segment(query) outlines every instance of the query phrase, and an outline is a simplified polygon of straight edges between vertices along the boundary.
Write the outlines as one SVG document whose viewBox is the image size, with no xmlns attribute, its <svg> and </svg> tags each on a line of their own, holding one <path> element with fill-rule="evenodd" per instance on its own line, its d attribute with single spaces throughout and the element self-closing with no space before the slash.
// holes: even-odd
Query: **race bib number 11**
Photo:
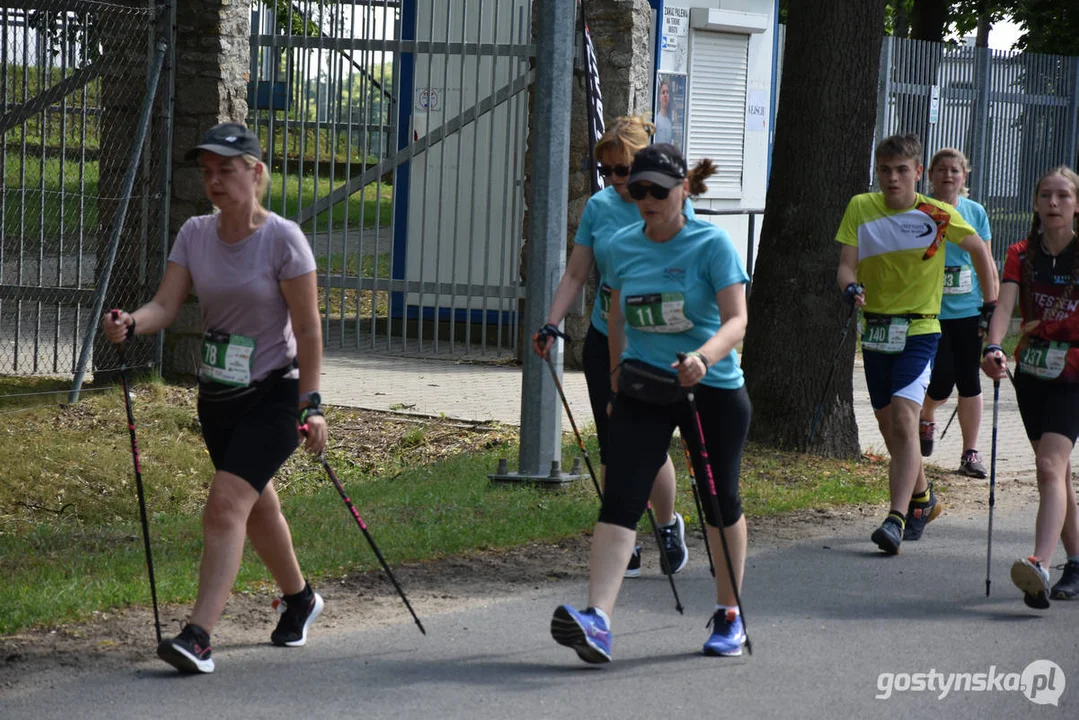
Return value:
<svg viewBox="0 0 1079 720">
<path fill-rule="evenodd" d="M 630 296 L 626 298 L 626 323 L 641 332 L 670 333 L 683 332 L 693 328 L 694 324 L 684 313 L 684 295 L 679 292 Z"/>
</svg>

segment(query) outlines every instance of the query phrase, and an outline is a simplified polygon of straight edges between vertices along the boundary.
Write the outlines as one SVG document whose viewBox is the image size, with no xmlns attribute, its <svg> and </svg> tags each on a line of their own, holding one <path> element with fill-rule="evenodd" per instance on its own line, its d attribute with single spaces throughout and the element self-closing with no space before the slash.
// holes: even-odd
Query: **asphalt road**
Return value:
<svg viewBox="0 0 1079 720">
<path fill-rule="evenodd" d="M 750 552 L 744 608 L 755 653 L 732 660 L 700 656 L 711 608 L 712 585 L 705 560 L 697 555 L 676 579 L 687 613 L 677 615 L 666 580 L 652 573 L 626 583 L 613 619 L 614 663 L 600 667 L 586 665 L 549 637 L 551 611 L 561 602 L 584 604 L 584 583 L 558 583 L 480 607 L 423 617 L 429 634 L 421 637 L 403 607 L 399 623 L 360 631 L 313 630 L 308 647 L 293 652 L 262 645 L 216 648 L 217 673 L 209 676 L 181 677 L 151 656 L 135 669 L 104 666 L 72 675 L 61 670 L 10 689 L 0 700 L 0 718 L 284 718 L 549 718 L 768 717 L 807 720 L 846 718 L 1074 718 L 1079 716 L 1079 646 L 1076 637 L 1079 603 L 1057 603 L 1047 612 L 1028 611 L 1007 576 L 1012 560 L 1030 551 L 1035 505 L 998 503 L 994 532 L 992 597 L 985 598 L 986 518 L 980 509 L 947 513 L 929 527 L 922 542 L 906 544 L 898 557 L 883 557 L 868 540 L 870 518 L 843 527 L 842 535 Z"/>
</svg>

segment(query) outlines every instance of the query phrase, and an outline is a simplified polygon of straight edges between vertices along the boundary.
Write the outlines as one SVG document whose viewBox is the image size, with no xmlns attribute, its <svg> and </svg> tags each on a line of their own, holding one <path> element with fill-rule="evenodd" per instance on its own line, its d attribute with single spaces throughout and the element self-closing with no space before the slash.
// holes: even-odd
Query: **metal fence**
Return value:
<svg viewBox="0 0 1079 720">
<path fill-rule="evenodd" d="M 302 224 L 317 257 L 326 346 L 423 354 L 509 356 L 516 351 L 521 293 L 519 269 L 524 210 L 523 181 L 530 60 L 533 56 L 530 0 L 281 0 L 253 6 L 248 124 L 259 132 L 272 173 L 269 208 Z"/>
<path fill-rule="evenodd" d="M 991 226 L 994 257 L 1001 263 L 1007 247 L 1026 235 L 1030 228 L 1034 187 L 1040 175 L 1060 163 L 1076 167 L 1079 99 L 1079 58 L 1019 53 L 886 37 L 882 48 L 876 140 L 899 132 L 915 132 L 923 139 L 926 167 L 935 150 L 949 146 L 963 150 L 973 168 L 969 180 L 971 198 L 986 206 Z M 928 180 L 924 175 L 920 190 L 928 194 Z"/>
<path fill-rule="evenodd" d="M 138 1 L 55 0 L 0 8 L 0 126 L 4 148 L 0 160 L 0 221 L 4 230 L 0 246 L 0 374 L 73 374 L 81 351 L 84 334 L 98 319 L 91 316 L 95 291 L 102 289 L 110 238 L 123 202 L 122 184 L 127 171 L 157 43 L 159 25 L 168 19 L 169 2 Z M 168 141 L 168 116 L 162 99 L 158 104 L 136 171 L 135 189 L 127 198 L 127 207 L 104 307 L 132 307 L 152 296 L 163 272 L 167 225 L 165 148 Z M 139 338 L 128 352 L 129 365 L 160 363 L 160 352 L 153 338 Z M 113 352 L 92 354 L 94 371 L 110 370 L 117 365 Z"/>
</svg>

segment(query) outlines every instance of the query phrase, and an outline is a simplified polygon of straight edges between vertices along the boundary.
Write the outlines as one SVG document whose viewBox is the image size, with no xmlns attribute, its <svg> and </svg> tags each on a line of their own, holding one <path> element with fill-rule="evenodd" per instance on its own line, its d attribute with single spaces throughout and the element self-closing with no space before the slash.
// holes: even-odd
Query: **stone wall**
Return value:
<svg viewBox="0 0 1079 720">
<path fill-rule="evenodd" d="M 175 115 L 172 146 L 173 164 L 170 233 L 172 238 L 185 220 L 191 216 L 211 212 L 213 208 L 205 196 L 198 168 L 183 161 L 184 154 L 199 142 L 206 131 L 215 124 L 226 121 L 245 122 L 247 115 L 247 91 L 250 63 L 250 4 L 224 0 L 186 0 L 178 3 L 176 33 Z M 170 377 L 191 377 L 198 371 L 201 325 L 196 301 L 191 297 L 166 335 L 163 372 Z"/>
<path fill-rule="evenodd" d="M 606 122 L 625 114 L 651 113 L 650 79 L 653 62 L 653 49 L 650 43 L 651 10 L 646 0 L 590 0 L 587 4 L 588 22 L 596 52 Z M 573 87 L 570 150 L 570 179 L 568 205 L 567 259 L 573 247 L 573 238 L 591 190 L 587 165 L 591 160 L 588 153 L 588 101 L 586 79 L 582 63 L 577 63 Z M 572 314 L 566 317 L 566 332 L 578 341 L 567 345 L 564 361 L 566 367 L 580 368 L 584 337 L 589 324 L 590 311 L 595 293 L 594 281 L 590 280 L 585 289 L 585 313 L 581 315 Z M 526 197 L 529 187 L 530 163 L 526 158 Z M 524 328 L 529 337 L 535 328 Z M 527 243 L 528 224 L 526 217 L 525 230 Z M 525 342 L 524 349 L 530 348 L 530 342 Z"/>
</svg>

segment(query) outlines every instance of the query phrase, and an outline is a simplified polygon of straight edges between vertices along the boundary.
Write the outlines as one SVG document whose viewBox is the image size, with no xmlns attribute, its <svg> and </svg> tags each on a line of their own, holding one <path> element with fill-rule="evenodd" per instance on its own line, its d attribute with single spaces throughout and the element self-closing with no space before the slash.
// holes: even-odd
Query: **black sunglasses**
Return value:
<svg viewBox="0 0 1079 720">
<path fill-rule="evenodd" d="M 601 164 L 597 166 L 599 174 L 603 177 L 609 177 L 612 173 L 620 177 L 628 176 L 630 172 L 630 166 L 626 165 L 615 165 L 613 167 Z"/>
<path fill-rule="evenodd" d="M 631 197 L 635 200 L 643 200 L 649 194 L 659 200 L 666 199 L 669 195 L 671 189 L 663 187 L 654 183 L 650 185 L 644 185 L 640 183 L 635 183 L 628 186 L 628 191 Z"/>
</svg>

